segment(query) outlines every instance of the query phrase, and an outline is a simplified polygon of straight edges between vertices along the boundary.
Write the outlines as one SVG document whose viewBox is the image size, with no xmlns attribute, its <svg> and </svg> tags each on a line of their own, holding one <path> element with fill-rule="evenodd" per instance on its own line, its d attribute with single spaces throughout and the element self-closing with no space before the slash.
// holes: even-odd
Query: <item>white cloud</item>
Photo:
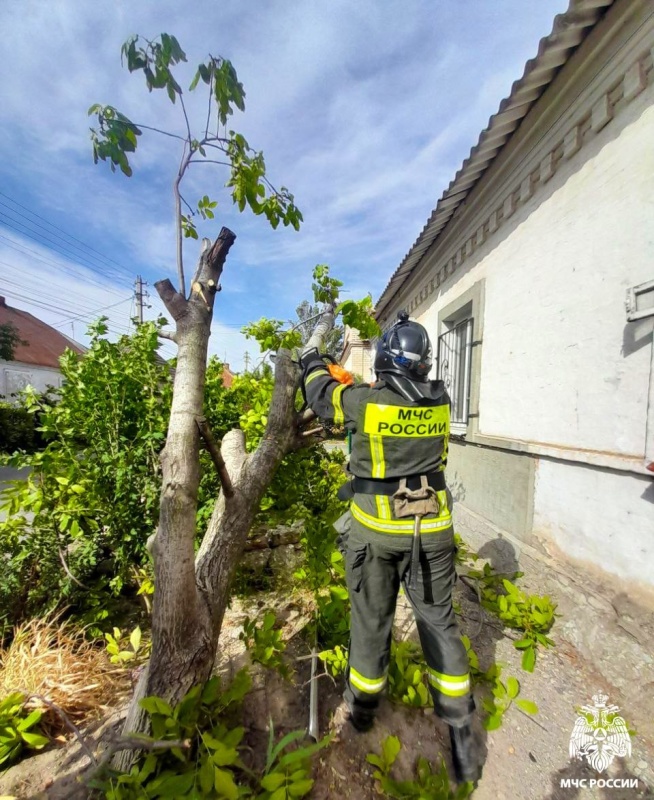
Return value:
<svg viewBox="0 0 654 800">
<path fill-rule="evenodd" d="M 536 53 L 539 38 L 550 31 L 554 14 L 566 9 L 567 0 L 471 0 L 467 3 L 333 0 L 313 3 L 245 0 L 199 1 L 183 13 L 173 0 L 147 4 L 116 0 L 112 3 L 85 3 L 78 0 L 6 0 L 0 7 L 6 54 L 0 65 L 3 123 L 0 133 L 0 180 L 2 191 L 121 264 L 126 274 L 141 274 L 149 281 L 176 276 L 171 188 L 179 156 L 177 142 L 145 132 L 133 160 L 135 175 L 129 180 L 92 164 L 86 111 L 91 102 L 111 103 L 139 122 L 181 132 L 183 121 L 161 92 L 148 94 L 140 75 L 130 75 L 120 66 L 119 49 L 125 38 L 135 32 L 151 36 L 165 29 L 176 35 L 190 56 L 181 85 L 188 83 L 198 61 L 210 53 L 231 57 L 245 85 L 247 112 L 234 120 L 254 146 L 265 151 L 271 180 L 290 186 L 306 219 L 301 232 L 268 229 L 265 221 L 237 214 L 222 187 L 227 174 L 204 167 L 187 176 L 188 199 L 207 192 L 220 201 L 218 220 L 239 235 L 227 261 L 217 313 L 224 328 L 212 340 L 229 342 L 228 358 L 235 365 L 252 343 L 240 340 L 236 326 L 262 315 L 291 318 L 298 301 L 309 296 L 311 267 L 317 262 L 330 262 L 336 274 L 377 297 L 424 225 L 430 211 L 529 58 Z M 88 293 L 89 307 L 98 294 L 92 280 L 76 276 L 75 293 Z M 190 118 L 204 120 L 204 99 L 189 97 Z M 188 273 L 192 272 L 199 245 L 190 241 L 184 246 Z M 58 275 L 57 291 L 64 292 L 71 277 Z M 201 226 L 201 234 L 216 235 L 217 227 Z"/>
</svg>

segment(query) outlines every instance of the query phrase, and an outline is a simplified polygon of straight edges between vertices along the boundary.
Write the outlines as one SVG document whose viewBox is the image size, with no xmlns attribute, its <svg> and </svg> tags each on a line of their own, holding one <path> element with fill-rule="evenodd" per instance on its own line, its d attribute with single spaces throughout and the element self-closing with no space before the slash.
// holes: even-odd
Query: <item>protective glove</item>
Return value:
<svg viewBox="0 0 654 800">
<path fill-rule="evenodd" d="M 325 362 L 323 357 L 316 348 L 313 348 L 300 356 L 300 363 L 305 373 L 310 369 L 316 366 L 324 366 Z"/>
</svg>

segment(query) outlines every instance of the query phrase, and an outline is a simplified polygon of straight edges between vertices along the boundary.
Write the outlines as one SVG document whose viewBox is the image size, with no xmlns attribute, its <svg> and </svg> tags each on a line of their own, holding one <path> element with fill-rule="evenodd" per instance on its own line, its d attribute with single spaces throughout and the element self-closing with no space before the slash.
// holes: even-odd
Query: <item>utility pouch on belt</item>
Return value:
<svg viewBox="0 0 654 800">
<path fill-rule="evenodd" d="M 406 517 L 414 517 L 415 522 L 411 556 L 407 583 L 410 589 L 414 590 L 418 588 L 418 570 L 420 559 L 420 525 L 422 517 L 426 515 L 439 512 L 440 506 L 435 489 L 429 485 L 427 475 L 420 475 L 421 487 L 413 490 L 407 488 L 407 482 L 405 478 L 400 480 L 400 486 L 393 496 L 393 507 L 395 516 L 399 518 Z"/>
<path fill-rule="evenodd" d="M 405 478 L 401 479 L 399 489 L 392 495 L 394 515 L 398 518 L 424 516 L 428 514 L 439 514 L 440 506 L 437 496 L 436 490 L 428 484 L 427 476 L 421 474 L 421 488 L 413 490 L 407 488 L 407 482 Z"/>
</svg>

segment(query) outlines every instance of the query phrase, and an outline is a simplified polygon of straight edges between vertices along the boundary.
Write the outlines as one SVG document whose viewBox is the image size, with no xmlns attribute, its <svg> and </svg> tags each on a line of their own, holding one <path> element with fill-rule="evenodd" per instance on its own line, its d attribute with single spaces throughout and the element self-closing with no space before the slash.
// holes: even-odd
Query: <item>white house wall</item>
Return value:
<svg viewBox="0 0 654 800">
<path fill-rule="evenodd" d="M 627 288 L 654 278 L 654 107 L 649 108 L 635 121 L 607 143 L 544 202 L 525 209 L 526 219 L 486 258 L 486 273 L 479 430 L 489 435 L 639 457 L 644 454 L 651 344 L 629 354 L 623 351 L 626 323 L 624 300 Z"/>
<path fill-rule="evenodd" d="M 566 464 L 540 459 L 536 471 L 534 528 L 540 536 L 553 540 L 562 552 L 578 560 L 590 562 L 619 577 L 654 586 L 654 493 L 651 479 L 574 464 Z"/>
<path fill-rule="evenodd" d="M 625 311 L 626 289 L 654 278 L 654 18 L 651 4 L 621 2 L 566 67 L 452 219 L 383 313 L 382 324 L 388 324 L 398 309 L 404 307 L 436 337 L 444 313 L 481 286 L 478 356 L 478 401 L 474 390 L 466 445 L 452 443 L 448 476 L 460 504 L 490 523 L 489 532 L 502 529 L 527 542 L 548 538 L 570 557 L 599 567 L 627 581 L 642 581 L 654 587 L 654 483 L 644 466 L 653 320 L 628 324 Z M 497 506 L 497 481 L 513 487 L 511 502 Z"/>
<path fill-rule="evenodd" d="M 12 400 L 11 396 L 16 394 L 28 385 L 32 386 L 39 392 L 45 391 L 49 386 L 60 387 L 62 380 L 61 372 L 52 368 L 42 367 L 15 361 L 8 362 L 0 360 L 0 396 L 9 401 Z"/>
<path fill-rule="evenodd" d="M 480 434 L 512 441 L 517 450 L 531 443 L 558 446 L 584 460 L 586 451 L 642 459 L 644 453 L 652 337 L 631 352 L 630 333 L 638 323 L 627 323 L 624 303 L 626 289 L 654 277 L 654 107 L 644 95 L 630 122 L 617 135 L 609 130 L 597 141 L 592 156 L 560 176 L 549 198 L 536 197 L 521 212 L 512 231 L 417 318 L 435 335 L 438 331 L 438 312 L 483 278 L 485 294 L 478 425 Z M 654 585 L 654 493 L 651 478 L 540 457 L 536 462 L 532 530 L 538 537 L 550 538 L 569 556 L 596 565 L 620 577 Z"/>
</svg>

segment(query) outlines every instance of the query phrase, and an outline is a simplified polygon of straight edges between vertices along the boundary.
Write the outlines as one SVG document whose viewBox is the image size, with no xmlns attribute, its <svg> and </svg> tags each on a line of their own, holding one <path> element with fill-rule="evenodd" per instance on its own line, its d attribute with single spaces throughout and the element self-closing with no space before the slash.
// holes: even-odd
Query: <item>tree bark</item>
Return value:
<svg viewBox="0 0 654 800">
<path fill-rule="evenodd" d="M 312 443 L 302 430 L 312 422 L 316 415 L 298 414 L 294 408 L 300 373 L 289 351 L 279 350 L 275 364 L 275 381 L 265 434 L 255 452 L 247 454 L 244 433 L 234 429 L 224 436 L 220 451 L 230 492 L 221 491 L 197 556 L 194 558 L 195 525 L 199 479 L 199 456 L 200 436 L 197 420 L 201 419 L 206 362 L 214 295 L 226 256 L 235 236 L 224 228 L 212 247 L 206 242 L 188 301 L 166 279 L 155 286 L 176 323 L 176 336 L 179 350 L 169 428 L 162 459 L 162 488 L 159 527 L 152 546 L 155 570 L 152 628 L 153 649 L 150 661 L 140 678 L 125 722 L 125 735 L 147 731 L 147 718 L 137 702 L 145 696 L 156 695 L 175 705 L 193 685 L 205 683 L 210 676 L 216 655 L 221 625 L 229 597 L 230 584 L 261 501 L 281 461 L 289 452 Z M 128 769 L 135 755 L 130 751 L 116 757 L 115 764 L 122 770 Z M 333 314 L 327 313 L 327 325 L 319 325 L 320 339 L 333 323 Z M 316 347 L 322 344 L 312 337 Z"/>
</svg>

